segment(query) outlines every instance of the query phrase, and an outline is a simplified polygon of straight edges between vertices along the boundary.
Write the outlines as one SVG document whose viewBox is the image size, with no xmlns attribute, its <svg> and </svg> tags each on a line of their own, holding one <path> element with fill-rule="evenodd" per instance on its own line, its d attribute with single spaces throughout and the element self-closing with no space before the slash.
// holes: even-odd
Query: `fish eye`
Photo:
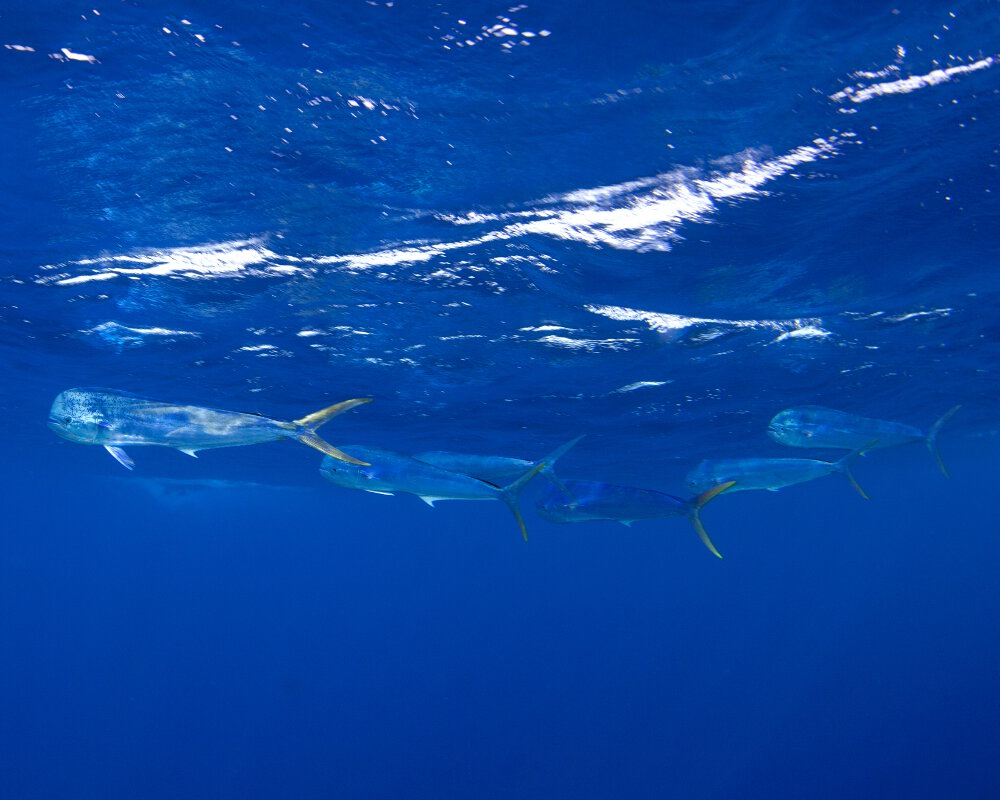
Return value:
<svg viewBox="0 0 1000 800">
<path fill-rule="evenodd" d="M 71 422 L 71 418 L 69 417 L 65 417 L 63 421 L 65 423 L 63 424 L 68 424 Z"/>
</svg>

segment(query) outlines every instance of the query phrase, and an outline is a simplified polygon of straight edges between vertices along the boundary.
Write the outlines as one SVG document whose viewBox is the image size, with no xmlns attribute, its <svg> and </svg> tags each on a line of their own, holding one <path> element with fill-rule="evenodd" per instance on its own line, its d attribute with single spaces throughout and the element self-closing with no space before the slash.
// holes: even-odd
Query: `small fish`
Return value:
<svg viewBox="0 0 1000 800">
<path fill-rule="evenodd" d="M 869 442 L 868 447 L 856 451 L 835 462 L 798 458 L 755 458 L 704 460 L 687 475 L 687 485 L 697 493 L 729 481 L 735 482 L 729 491 L 756 490 L 776 491 L 784 487 L 817 479 L 836 472 L 843 473 L 863 498 L 870 499 L 855 479 L 850 469 L 850 463 L 874 444 Z"/>
<path fill-rule="evenodd" d="M 214 448 L 255 444 L 283 439 L 294 439 L 329 456 L 356 464 L 365 464 L 340 451 L 318 436 L 316 430 L 331 418 L 357 406 L 370 402 L 371 398 L 350 399 L 291 422 L 280 421 L 253 414 L 161 402 L 114 390 L 78 388 L 60 392 L 50 410 L 48 426 L 60 436 L 76 443 L 102 445 L 123 466 L 131 470 L 135 464 L 122 447 L 128 445 L 152 445 L 172 447 L 196 458 L 197 451 Z"/>
<path fill-rule="evenodd" d="M 416 460 L 454 472 L 465 474 L 496 485 L 504 485 L 514 480 L 538 463 L 520 458 L 500 456 L 487 456 L 446 451 L 426 451 L 411 456 Z M 562 490 L 566 490 L 565 485 L 555 474 L 551 465 L 567 451 L 584 437 L 579 436 L 566 444 L 545 459 L 545 466 L 540 472 Z"/>
<path fill-rule="evenodd" d="M 819 406 L 805 406 L 786 409 L 774 416 L 769 425 L 768 433 L 776 441 L 782 444 L 799 447 L 848 449 L 855 450 L 871 442 L 876 442 L 869 449 L 895 446 L 908 443 L 924 441 L 942 472 L 948 477 L 948 471 L 937 448 L 937 438 L 941 429 L 962 406 L 956 405 L 939 418 L 928 432 L 912 426 L 887 420 L 869 418 Z"/>
<path fill-rule="evenodd" d="M 339 486 L 363 490 L 378 494 L 392 495 L 398 492 L 415 494 L 430 506 L 440 500 L 501 500 L 509 507 L 515 518 L 523 537 L 527 541 L 526 527 L 518 502 L 520 492 L 534 476 L 541 472 L 549 462 L 545 460 L 532 464 L 514 480 L 502 486 L 461 473 L 443 469 L 397 452 L 359 445 L 342 446 L 344 451 L 371 463 L 363 466 L 346 465 L 329 458 L 323 458 L 320 471 L 324 478 Z M 573 444 L 559 448 L 553 455 L 555 460 Z"/>
<path fill-rule="evenodd" d="M 725 482 L 689 499 L 682 499 L 669 494 L 651 490 L 582 480 L 565 480 L 565 492 L 553 486 L 537 500 L 536 509 L 543 518 L 555 523 L 570 523 L 591 520 L 615 520 L 629 527 L 634 521 L 679 516 L 684 516 L 690 520 L 702 542 L 716 557 L 723 558 L 701 523 L 699 512 L 706 503 L 735 485 L 733 481 Z"/>
</svg>

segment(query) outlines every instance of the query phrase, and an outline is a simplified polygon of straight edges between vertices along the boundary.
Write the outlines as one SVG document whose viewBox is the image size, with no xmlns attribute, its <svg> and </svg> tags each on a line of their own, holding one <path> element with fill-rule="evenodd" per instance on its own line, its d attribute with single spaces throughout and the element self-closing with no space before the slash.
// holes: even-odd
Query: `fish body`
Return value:
<svg viewBox="0 0 1000 800">
<path fill-rule="evenodd" d="M 927 431 L 910 425 L 882 419 L 870 418 L 819 406 L 802 406 L 782 410 L 770 421 L 768 433 L 776 441 L 787 446 L 858 450 L 890 447 L 915 442 L 925 442 L 944 474 L 948 474 L 938 451 L 936 442 L 938 434 L 945 423 L 959 410 L 960 406 L 955 406 L 947 412 Z"/>
<path fill-rule="evenodd" d="M 337 485 L 376 493 L 393 494 L 398 492 L 414 494 L 430 504 L 440 500 L 484 500 L 501 499 L 502 487 L 461 473 L 455 472 L 428 464 L 404 454 L 378 448 L 359 445 L 347 445 L 339 448 L 357 459 L 369 462 L 367 467 L 324 458 L 320 468 L 323 477 Z"/>
<path fill-rule="evenodd" d="M 413 455 L 414 459 L 454 472 L 465 474 L 493 484 L 506 485 L 539 463 L 515 457 L 470 454 L 448 451 L 426 451 Z M 561 456 L 584 437 L 578 436 L 544 458 L 545 464 L 541 471 L 551 482 L 565 491 L 565 486 L 553 471 L 554 464 Z"/>
<path fill-rule="evenodd" d="M 564 480 L 564 489 L 553 485 L 536 501 L 536 509 L 541 517 L 554 523 L 572 523 L 593 520 L 612 520 L 628 525 L 635 521 L 682 516 L 690 520 L 705 546 L 718 557 L 722 557 L 702 525 L 699 514 L 700 510 L 707 502 L 733 486 L 733 482 L 725 482 L 713 487 L 694 498 L 682 499 L 669 494 L 647 489 L 582 480 Z"/>
<path fill-rule="evenodd" d="M 370 398 L 353 399 L 327 408 L 299 420 L 289 422 L 271 419 L 260 415 L 164 402 L 114 390 L 81 388 L 63 391 L 56 398 L 50 410 L 48 425 L 58 435 L 73 442 L 104 446 L 121 463 L 131 469 L 132 463 L 123 448 L 127 446 L 162 446 L 171 447 L 193 456 L 200 450 L 257 444 L 282 439 L 294 439 L 336 458 L 349 458 L 318 436 L 314 430 L 332 417 L 358 405 L 369 402 Z"/>
<path fill-rule="evenodd" d="M 496 484 L 505 484 L 515 479 L 533 466 L 535 462 L 519 458 L 499 456 L 486 456 L 446 451 L 425 451 L 411 456 L 417 460 L 450 471 L 467 475 Z"/>
<path fill-rule="evenodd" d="M 636 521 L 689 515 L 689 501 L 665 493 L 636 487 L 609 484 L 593 480 L 563 480 L 569 496 L 552 486 L 537 499 L 536 508 L 540 516 L 549 521 L 559 523 L 569 523 L 593 520 L 612 520 L 629 524 Z"/>
<path fill-rule="evenodd" d="M 886 447 L 924 440 L 928 433 L 913 426 L 890 421 L 864 417 L 818 406 L 804 406 L 782 410 L 770 421 L 768 433 L 776 441 L 785 445 L 798 447 L 858 449 L 870 442 L 876 442 L 875 447 Z"/>
<path fill-rule="evenodd" d="M 730 491 L 757 490 L 776 491 L 784 487 L 817 479 L 836 472 L 844 474 L 859 493 L 867 499 L 867 495 L 856 482 L 850 470 L 850 462 L 865 451 L 859 450 L 836 462 L 798 458 L 754 458 L 703 460 L 687 475 L 687 485 L 696 492 L 702 492 L 721 483 L 734 481 Z"/>
<path fill-rule="evenodd" d="M 400 492 L 414 494 L 432 506 L 439 500 L 500 500 L 509 507 L 523 536 L 527 540 L 526 527 L 519 506 L 519 494 L 530 480 L 557 459 L 578 441 L 580 437 L 559 448 L 545 460 L 531 463 L 514 479 L 503 485 L 479 479 L 471 475 L 442 468 L 401 453 L 360 445 L 343 446 L 343 451 L 368 464 L 347 464 L 328 458 L 323 459 L 319 470 L 324 478 L 339 486 L 390 495 Z"/>
</svg>

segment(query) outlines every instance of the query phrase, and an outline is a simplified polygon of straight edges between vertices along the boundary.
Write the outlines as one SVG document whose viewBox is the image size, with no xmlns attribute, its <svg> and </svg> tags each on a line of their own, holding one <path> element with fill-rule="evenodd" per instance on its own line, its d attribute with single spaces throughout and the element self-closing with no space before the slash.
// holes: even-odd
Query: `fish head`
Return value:
<svg viewBox="0 0 1000 800">
<path fill-rule="evenodd" d="M 376 471 L 372 465 L 362 466 L 342 461 L 326 455 L 321 462 L 320 471 L 323 477 L 335 484 L 349 488 L 364 488 L 377 478 Z"/>
<path fill-rule="evenodd" d="M 808 443 L 808 439 L 811 435 L 809 430 L 803 428 L 801 419 L 793 410 L 787 409 L 776 414 L 769 423 L 768 432 L 769 436 L 779 443 L 794 446 L 800 446 Z"/>
<path fill-rule="evenodd" d="M 570 511 L 567 504 L 572 502 L 556 490 L 536 499 L 536 511 L 541 518 L 549 522 L 558 523 L 568 522 Z"/>
<path fill-rule="evenodd" d="M 539 513 L 551 517 L 558 516 L 560 511 L 564 510 L 567 504 L 570 500 L 557 490 L 553 490 L 547 492 L 536 500 L 536 508 Z"/>
<path fill-rule="evenodd" d="M 543 493 L 536 498 L 536 510 L 542 518 L 552 522 L 568 522 L 580 519 L 579 508 L 596 494 L 599 494 L 601 484 L 594 482 L 575 480 L 568 480 L 560 483 L 563 485 L 550 484 Z"/>
<path fill-rule="evenodd" d="M 55 399 L 49 412 L 48 427 L 60 436 L 71 441 L 84 444 L 97 444 L 110 428 L 110 424 L 99 404 L 94 403 L 91 393 L 76 388 L 61 392 Z"/>
<path fill-rule="evenodd" d="M 699 493 L 721 482 L 716 479 L 716 470 L 712 461 L 705 459 L 700 462 L 687 473 L 685 480 L 686 487 L 691 490 Z"/>
</svg>

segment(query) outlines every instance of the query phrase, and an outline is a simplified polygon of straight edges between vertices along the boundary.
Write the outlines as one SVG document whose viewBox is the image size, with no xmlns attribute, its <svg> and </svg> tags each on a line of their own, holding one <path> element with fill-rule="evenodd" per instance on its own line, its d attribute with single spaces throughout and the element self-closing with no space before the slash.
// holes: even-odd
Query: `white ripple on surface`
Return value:
<svg viewBox="0 0 1000 800">
<path fill-rule="evenodd" d="M 621 387 L 615 390 L 615 393 L 626 393 L 645 388 L 654 388 L 666 385 L 672 381 L 648 381 L 644 380 L 631 383 Z"/>
<path fill-rule="evenodd" d="M 847 100 L 858 105 L 879 96 L 910 93 L 914 91 L 951 81 L 954 77 L 990 68 L 996 63 L 997 57 L 989 56 L 971 63 L 933 70 L 927 73 L 893 81 L 887 81 L 863 87 L 849 87 L 830 96 L 831 101 L 840 102 Z"/>
<path fill-rule="evenodd" d="M 350 271 L 360 272 L 382 267 L 425 262 L 429 261 L 452 250 L 471 248 L 492 241 L 508 238 L 503 232 L 495 231 L 476 238 L 428 244 L 415 242 L 405 243 L 383 250 L 364 253 L 303 258 L 300 262 L 321 265 L 339 265 Z"/>
<path fill-rule="evenodd" d="M 953 310 L 952 308 L 941 308 L 937 309 L 917 311 L 884 317 L 885 321 L 891 323 L 898 323 L 905 322 L 917 319 L 946 317 L 950 316 Z"/>
<path fill-rule="evenodd" d="M 60 61 L 73 61 L 89 63 L 93 64 L 98 63 L 98 59 L 92 55 L 76 52 L 64 47 L 57 53 L 50 54 L 50 58 Z"/>
<path fill-rule="evenodd" d="M 659 333 L 678 332 L 692 327 L 708 325 L 747 329 L 764 329 L 778 332 L 780 334 L 775 341 L 791 338 L 824 338 L 831 333 L 823 329 L 821 320 L 817 318 L 800 318 L 784 320 L 739 320 L 691 317 L 676 314 L 648 311 L 617 306 L 595 305 L 590 304 L 583 307 L 588 311 L 617 321 L 634 321 L 646 323 L 651 330 Z"/>
<path fill-rule="evenodd" d="M 287 262 L 296 260 L 283 258 L 256 241 L 245 240 L 189 247 L 165 249 L 106 256 L 72 262 L 76 266 L 100 268 L 87 274 L 68 276 L 63 273 L 37 278 L 36 283 L 68 286 L 123 277 L 139 278 L 149 276 L 163 276 L 196 279 L 225 277 L 272 276 L 292 274 L 303 270 Z M 51 265 L 42 269 L 51 270 L 60 267 Z"/>
<path fill-rule="evenodd" d="M 536 340 L 540 343 L 572 350 L 581 350 L 591 352 L 596 352 L 609 350 L 614 351 L 620 351 L 632 348 L 640 343 L 638 339 L 630 338 L 582 339 L 553 334 L 549 334 Z"/>
<path fill-rule="evenodd" d="M 435 214 L 436 219 L 458 226 L 500 224 L 475 236 L 438 242 L 410 241 L 369 252 L 299 257 L 278 254 L 254 239 L 110 255 L 43 267 L 35 283 L 64 287 L 125 277 L 135 280 L 151 277 L 203 279 L 261 277 L 268 278 L 315 274 L 317 268 L 329 267 L 357 273 L 428 262 L 457 250 L 473 250 L 488 243 L 507 241 L 533 235 L 635 251 L 668 251 L 681 237 L 678 230 L 684 222 L 706 223 L 721 204 L 765 195 L 765 185 L 805 164 L 834 157 L 843 143 L 854 140 L 854 133 L 844 132 L 794 149 L 777 157 L 761 158 L 759 153 L 747 151 L 725 160 L 731 167 L 706 174 L 690 167 L 609 186 L 582 189 L 547 197 L 529 209 L 499 213 Z M 424 276 L 424 280 L 453 281 L 453 274 L 438 271 Z M 69 274 L 67 267 L 92 268 L 84 274 Z M 536 261 L 533 268 L 544 269 Z"/>
<path fill-rule="evenodd" d="M 171 329 L 157 326 L 147 327 L 137 327 L 127 326 L 114 321 L 108 321 L 78 332 L 85 336 L 95 336 L 107 343 L 120 347 L 140 347 L 146 344 L 146 339 L 150 337 L 157 337 L 168 341 L 179 337 L 200 338 L 201 334 L 191 331 Z"/>
<path fill-rule="evenodd" d="M 812 325 L 806 325 L 782 333 L 772 341 L 777 343 L 793 339 L 822 339 L 831 336 L 831 332 Z"/>
<path fill-rule="evenodd" d="M 495 214 L 472 212 L 462 215 L 437 215 L 438 219 L 457 225 L 507 222 L 492 238 L 516 238 L 532 234 L 635 251 L 668 251 L 679 238 L 678 229 L 683 222 L 704 222 L 724 202 L 762 195 L 763 186 L 803 165 L 835 156 L 841 144 L 855 137 L 849 132 L 813 141 L 774 158 L 761 158 L 758 153 L 747 151 L 728 159 L 736 162 L 735 168 L 715 171 L 703 177 L 699 171 L 688 168 L 614 185 L 578 190 L 545 198 L 537 209 Z"/>
</svg>

